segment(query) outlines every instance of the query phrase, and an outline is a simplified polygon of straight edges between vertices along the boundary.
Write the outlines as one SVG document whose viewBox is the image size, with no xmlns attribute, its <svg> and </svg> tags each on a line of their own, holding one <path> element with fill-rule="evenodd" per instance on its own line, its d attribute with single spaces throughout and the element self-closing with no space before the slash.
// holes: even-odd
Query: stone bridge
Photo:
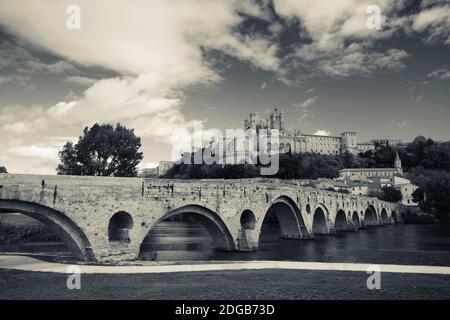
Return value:
<svg viewBox="0 0 450 320">
<path fill-rule="evenodd" d="M 18 212 L 36 219 L 58 234 L 76 256 L 83 260 L 98 261 L 138 259 L 143 239 L 157 223 L 175 215 L 183 213 L 202 223 L 213 239 L 217 249 L 228 250 L 248 251 L 257 249 L 263 221 L 268 213 L 276 217 L 280 225 L 281 237 L 289 239 L 312 239 L 319 234 L 332 234 L 343 231 L 356 231 L 367 226 L 400 223 L 402 206 L 382 201 L 375 198 L 338 193 L 302 186 L 300 181 L 283 181 L 271 179 L 213 180 L 174 180 L 100 177 L 26 175 L 0 174 L 0 213 Z"/>
</svg>

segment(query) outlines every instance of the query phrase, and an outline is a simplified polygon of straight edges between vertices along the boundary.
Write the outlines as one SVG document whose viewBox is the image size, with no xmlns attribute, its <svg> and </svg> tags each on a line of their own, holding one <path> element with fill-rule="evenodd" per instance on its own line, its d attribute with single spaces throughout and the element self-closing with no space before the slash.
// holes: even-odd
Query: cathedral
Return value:
<svg viewBox="0 0 450 320">
<path fill-rule="evenodd" d="M 270 114 L 267 119 L 259 119 L 257 113 L 250 113 L 249 117 L 244 122 L 244 130 L 253 129 L 257 131 L 261 129 L 271 130 L 275 129 L 279 131 L 279 145 L 270 145 L 272 150 L 276 148 L 282 153 L 317 153 L 323 155 L 340 155 L 348 152 L 355 155 L 361 152 L 376 149 L 373 143 L 366 143 L 358 144 L 356 132 L 347 131 L 342 133 L 338 136 L 327 136 L 308 134 L 302 133 L 299 129 L 292 132 L 286 129 L 285 124 L 283 111 L 276 108 Z"/>
</svg>

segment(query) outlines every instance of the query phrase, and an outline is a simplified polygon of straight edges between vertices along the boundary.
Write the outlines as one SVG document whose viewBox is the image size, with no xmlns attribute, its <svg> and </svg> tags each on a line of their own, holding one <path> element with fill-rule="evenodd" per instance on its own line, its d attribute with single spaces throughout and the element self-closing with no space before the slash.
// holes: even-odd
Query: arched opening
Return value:
<svg viewBox="0 0 450 320">
<path fill-rule="evenodd" d="M 129 213 L 121 211 L 114 214 L 111 218 L 109 222 L 108 229 L 108 233 L 109 241 L 119 243 L 126 244 L 130 243 L 130 231 L 133 227 L 133 219 Z"/>
<path fill-rule="evenodd" d="M 241 226 L 241 230 L 252 230 L 255 228 L 256 220 L 255 216 L 252 211 L 248 210 L 245 210 L 241 215 L 240 222 Z"/>
<path fill-rule="evenodd" d="M 384 225 L 389 224 L 389 220 L 386 210 L 383 208 L 381 212 L 381 224 L 383 224 Z"/>
<path fill-rule="evenodd" d="M 291 146 L 288 142 L 285 146 L 285 151 L 286 153 L 290 153 L 291 151 Z"/>
<path fill-rule="evenodd" d="M 318 235 L 323 234 L 328 234 L 328 230 L 326 222 L 326 216 L 322 208 L 318 207 L 315 211 L 313 218 L 313 233 Z"/>
<path fill-rule="evenodd" d="M 372 226 L 377 225 L 377 221 L 376 212 L 375 208 L 371 205 L 366 209 L 364 216 L 364 225 L 367 226 Z"/>
<path fill-rule="evenodd" d="M 47 230 L 56 235 L 57 239 L 60 239 L 65 245 L 69 251 L 75 258 L 87 261 L 94 261 L 95 257 L 90 244 L 84 232 L 69 218 L 63 213 L 54 209 L 34 203 L 15 200 L 0 200 L 0 215 L 5 213 L 8 214 L 17 213 L 39 221 Z"/>
<path fill-rule="evenodd" d="M 308 204 L 307 203 L 306 210 L 307 214 L 311 214 L 311 206 Z"/>
<path fill-rule="evenodd" d="M 278 239 L 308 239 L 310 237 L 300 211 L 295 202 L 290 197 L 283 196 L 276 199 L 271 205 L 267 211 L 261 226 L 259 238 L 259 243 L 263 245 L 268 243 L 272 244 L 281 241 Z"/>
<path fill-rule="evenodd" d="M 394 211 L 392 211 L 391 215 L 391 219 L 392 223 L 397 224 L 398 222 L 398 217 L 396 212 Z"/>
<path fill-rule="evenodd" d="M 342 210 L 339 210 L 336 215 L 335 222 L 335 230 L 338 231 L 348 231 L 348 227 L 347 220 L 345 214 L 346 213 Z"/>
<path fill-rule="evenodd" d="M 169 211 L 154 223 L 140 245 L 139 254 L 139 258 L 145 260 L 207 260 L 214 255 L 216 250 L 227 251 L 232 251 L 236 249 L 234 241 L 227 227 L 220 217 L 210 209 L 197 205 L 188 205 Z M 246 218 L 251 216 L 247 213 Z"/>
<path fill-rule="evenodd" d="M 352 222 L 354 226 L 354 229 L 357 230 L 361 227 L 360 224 L 360 220 L 357 212 L 355 212 L 357 211 L 353 212 L 352 217 Z"/>
</svg>

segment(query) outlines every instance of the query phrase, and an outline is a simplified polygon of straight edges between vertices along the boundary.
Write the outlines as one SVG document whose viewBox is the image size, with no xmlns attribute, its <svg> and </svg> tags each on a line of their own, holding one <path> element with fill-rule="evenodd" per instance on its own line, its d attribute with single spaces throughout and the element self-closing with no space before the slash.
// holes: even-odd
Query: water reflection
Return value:
<svg viewBox="0 0 450 320">
<path fill-rule="evenodd" d="M 301 261 L 333 262 L 382 263 L 436 265 L 450 266 L 450 225 L 394 225 L 379 227 L 370 227 L 359 232 L 345 232 L 334 235 L 324 235 L 316 236 L 315 240 L 280 240 L 280 231 L 278 223 L 267 223 L 263 224 L 259 250 L 254 252 L 227 252 L 215 250 L 212 239 L 202 225 L 191 222 L 162 222 L 153 228 L 142 244 L 139 258 L 143 260 L 160 261 L 255 260 L 278 260 Z M 0 251 L 7 252 L 21 252 L 44 253 L 48 255 L 71 255 L 62 243 L 34 243 L 11 246 L 0 246 Z"/>
<path fill-rule="evenodd" d="M 337 262 L 383 263 L 421 264 L 438 265 L 450 265 L 450 227 L 443 225 L 394 225 L 379 227 L 369 227 L 359 232 L 345 232 L 334 235 L 325 235 L 317 236 L 315 240 L 280 240 L 278 223 L 264 223 L 261 237 L 259 250 L 254 252 L 226 252 L 215 250 L 212 240 L 204 228 L 200 225 L 194 223 L 176 222 L 164 222 L 156 226 L 145 240 L 141 252 L 141 258 L 145 260 L 168 261 L 166 260 L 187 261 L 210 260 L 279 260 L 302 261 Z"/>
</svg>

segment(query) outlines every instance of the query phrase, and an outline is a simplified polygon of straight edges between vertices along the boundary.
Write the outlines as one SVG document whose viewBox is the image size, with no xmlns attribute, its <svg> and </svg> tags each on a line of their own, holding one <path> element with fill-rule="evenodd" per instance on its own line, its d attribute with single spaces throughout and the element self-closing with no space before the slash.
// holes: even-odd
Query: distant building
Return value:
<svg viewBox="0 0 450 320">
<path fill-rule="evenodd" d="M 139 176 L 143 178 L 157 178 L 158 176 L 158 168 L 145 168 L 143 169 L 142 169 Z"/>
<path fill-rule="evenodd" d="M 274 148 L 281 153 L 301 153 L 312 152 L 324 155 L 339 155 L 348 152 L 354 154 L 358 153 L 357 135 L 356 132 L 344 132 L 337 136 L 330 136 L 307 134 L 303 134 L 299 129 L 292 132 L 287 130 L 285 126 L 284 113 L 276 107 L 268 118 L 263 120 L 258 118 L 257 113 L 250 113 L 248 118 L 244 120 L 244 130 L 253 129 L 258 130 L 263 129 L 270 130 L 275 129 L 279 131 L 279 145 L 272 144 L 270 149 L 274 152 Z"/>
<path fill-rule="evenodd" d="M 393 187 L 399 190 L 402 194 L 402 204 L 409 206 L 417 206 L 418 204 L 413 201 L 413 192 L 419 188 L 416 185 L 412 184 L 411 181 L 403 177 L 402 178 L 403 172 L 401 160 L 397 152 L 396 154 L 395 163 L 395 168 L 367 168 L 345 169 L 341 170 L 339 178 L 333 187 L 341 189 L 347 187 L 352 194 L 358 194 L 358 190 L 362 190 L 360 195 L 368 195 L 373 192 L 379 192 L 385 187 Z"/>
<path fill-rule="evenodd" d="M 354 181 L 367 181 L 372 180 L 376 177 L 383 179 L 388 179 L 392 183 L 394 183 L 394 177 L 397 175 L 403 175 L 402 163 L 397 152 L 395 162 L 395 168 L 349 168 L 340 170 L 340 178 L 344 179 L 348 179 Z"/>
<path fill-rule="evenodd" d="M 374 146 L 379 147 L 396 147 L 402 144 L 403 144 L 401 140 L 397 139 L 372 139 L 371 142 Z"/>
<path fill-rule="evenodd" d="M 395 146 L 401 143 L 400 140 L 394 140 L 384 139 L 372 140 L 368 142 L 358 143 L 357 133 L 353 131 L 347 131 L 335 136 L 302 133 L 300 129 L 292 131 L 286 129 L 284 113 L 281 109 L 275 108 L 266 119 L 259 118 L 257 112 L 252 112 L 244 121 L 244 130 L 255 130 L 257 137 L 261 135 L 260 131 L 264 129 L 267 136 L 267 153 L 316 153 L 322 155 L 341 155 L 348 152 L 355 155 L 373 150 L 380 146 L 385 145 Z M 227 137 L 219 141 L 210 141 L 204 148 L 214 156 L 214 150 L 220 150 L 217 146 L 222 146 L 223 157 L 221 159 L 222 163 L 235 164 L 243 164 L 250 156 L 248 140 L 245 140 L 243 146 L 236 142 L 240 139 Z M 204 149 L 193 150 L 183 153 L 184 157 L 189 157 L 197 152 L 201 153 Z M 277 130 L 279 134 L 277 143 L 271 138 L 271 130 Z M 368 169 L 367 173 L 361 174 L 369 176 L 381 174 L 373 169 Z M 381 172 L 391 177 L 397 172 L 394 169 Z M 261 150 L 260 146 L 256 146 L 256 151 Z M 348 175 L 358 175 L 354 171 Z"/>
<path fill-rule="evenodd" d="M 366 196 L 369 195 L 369 186 L 367 183 L 347 180 L 333 180 L 323 179 L 325 180 L 318 181 L 315 185 L 315 187 L 320 189 L 327 190 L 333 190 L 337 192 L 343 192 L 348 193 L 354 195 L 362 195 Z"/>
<path fill-rule="evenodd" d="M 410 180 L 402 177 L 395 177 L 394 180 L 394 187 L 395 187 L 401 191 L 402 195 L 402 204 L 408 206 L 416 206 L 419 204 L 416 202 L 414 202 L 412 194 L 414 193 L 414 191 L 418 189 L 418 186 L 412 184 Z"/>
<path fill-rule="evenodd" d="M 357 145 L 358 149 L 358 153 L 364 153 L 370 151 L 375 151 L 375 145 L 371 142 L 367 142 L 363 143 L 358 143 Z"/>
<path fill-rule="evenodd" d="M 158 171 L 158 176 L 160 176 L 160 177 L 166 174 L 168 170 L 170 170 L 174 165 L 174 163 L 170 161 L 161 161 L 159 162 Z"/>
<path fill-rule="evenodd" d="M 140 177 L 145 178 L 157 178 L 163 176 L 168 170 L 174 166 L 174 163 L 170 161 L 160 161 L 158 167 L 154 168 L 146 168 L 141 170 Z"/>
</svg>

